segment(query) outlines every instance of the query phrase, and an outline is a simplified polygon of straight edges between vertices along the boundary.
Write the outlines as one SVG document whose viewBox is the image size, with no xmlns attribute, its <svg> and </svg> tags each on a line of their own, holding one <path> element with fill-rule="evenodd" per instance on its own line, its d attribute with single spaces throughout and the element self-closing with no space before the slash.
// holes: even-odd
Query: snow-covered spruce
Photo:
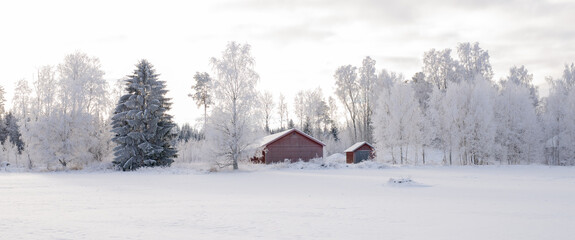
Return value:
<svg viewBox="0 0 575 240">
<path fill-rule="evenodd" d="M 113 131 L 116 135 L 112 140 L 118 145 L 115 149 L 115 158 L 113 162 L 120 170 L 133 170 L 143 166 L 168 166 L 172 163 L 177 151 L 172 144 L 172 140 L 177 136 L 170 131 L 176 126 L 172 120 L 172 116 L 167 113 L 171 105 L 170 99 L 165 97 L 167 91 L 165 88 L 165 82 L 158 80 L 158 74 L 156 74 L 152 64 L 145 60 L 141 60 L 136 66 L 138 67 L 130 77 L 126 81 L 126 94 L 121 97 L 116 107 L 115 114 L 112 119 Z"/>
</svg>

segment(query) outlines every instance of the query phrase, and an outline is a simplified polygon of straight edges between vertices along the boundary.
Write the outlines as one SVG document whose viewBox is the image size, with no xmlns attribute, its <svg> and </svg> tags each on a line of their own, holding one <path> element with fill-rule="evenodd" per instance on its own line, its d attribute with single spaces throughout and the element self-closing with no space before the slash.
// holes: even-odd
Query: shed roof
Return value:
<svg viewBox="0 0 575 240">
<path fill-rule="evenodd" d="M 372 148 L 373 149 L 374 147 L 368 143 L 364 141 L 362 142 L 358 142 L 353 145 L 344 151 L 345 152 L 353 152 L 365 144 L 366 144 Z"/>
<path fill-rule="evenodd" d="M 255 145 L 259 147 L 263 147 L 268 145 L 276 141 L 289 134 L 289 133 L 296 132 L 313 141 L 323 146 L 325 146 L 325 144 L 317 139 L 314 138 L 301 131 L 294 128 L 287 130 L 270 135 L 264 137 L 254 143 L 254 145 Z"/>
</svg>

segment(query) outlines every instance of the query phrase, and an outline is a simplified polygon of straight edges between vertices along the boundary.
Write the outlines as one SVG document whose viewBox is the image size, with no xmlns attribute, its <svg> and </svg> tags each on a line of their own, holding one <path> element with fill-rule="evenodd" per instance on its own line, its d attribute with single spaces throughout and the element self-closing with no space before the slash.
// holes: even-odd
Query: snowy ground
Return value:
<svg viewBox="0 0 575 240">
<path fill-rule="evenodd" d="M 348 239 L 573 239 L 575 231 L 575 168 L 538 166 L 422 167 L 301 169 L 284 166 L 226 172 L 210 173 L 170 169 L 160 170 L 146 170 L 132 173 L 108 172 L 13 173 L 0 171 L 0 239 Z M 389 179 L 409 179 L 407 183 L 395 183 Z"/>
</svg>

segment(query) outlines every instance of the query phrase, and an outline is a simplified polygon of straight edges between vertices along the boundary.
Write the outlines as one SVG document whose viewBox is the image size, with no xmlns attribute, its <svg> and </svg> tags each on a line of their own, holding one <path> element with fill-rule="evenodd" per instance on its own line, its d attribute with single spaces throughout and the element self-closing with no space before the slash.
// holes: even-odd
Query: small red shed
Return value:
<svg viewBox="0 0 575 240">
<path fill-rule="evenodd" d="M 358 142 L 347 149 L 345 150 L 346 156 L 346 163 L 350 164 L 353 163 L 358 163 L 364 161 L 364 160 L 373 159 L 375 155 L 375 150 L 373 146 L 366 142 Z"/>
<path fill-rule="evenodd" d="M 325 144 L 318 140 L 296 129 L 290 129 L 285 131 L 270 135 L 263 138 L 255 144 L 258 146 L 257 151 L 261 151 L 261 156 L 256 156 L 252 158 L 252 162 L 269 164 L 272 163 L 282 162 L 288 159 L 293 162 L 301 160 L 304 161 L 308 161 L 313 158 L 323 157 L 323 148 Z"/>
</svg>

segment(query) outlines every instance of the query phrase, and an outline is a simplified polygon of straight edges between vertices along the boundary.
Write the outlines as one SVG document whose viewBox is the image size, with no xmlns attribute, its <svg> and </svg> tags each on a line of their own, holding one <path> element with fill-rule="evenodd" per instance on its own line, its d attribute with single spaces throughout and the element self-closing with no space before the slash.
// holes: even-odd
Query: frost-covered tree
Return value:
<svg viewBox="0 0 575 240">
<path fill-rule="evenodd" d="M 491 64 L 490 64 L 488 51 L 481 49 L 478 42 L 473 43 L 459 43 L 457 47 L 457 51 L 459 58 L 459 64 L 461 65 L 462 75 L 463 79 L 467 81 L 472 81 L 480 77 L 485 80 L 492 81 L 493 75 Z"/>
<path fill-rule="evenodd" d="M 451 49 L 447 49 L 440 51 L 433 49 L 429 51 L 424 53 L 423 64 L 423 72 L 428 82 L 432 83 L 436 88 L 441 89 L 446 89 L 450 83 L 458 83 L 461 79 L 461 67 L 458 62 L 451 57 Z"/>
<path fill-rule="evenodd" d="M 271 132 L 270 124 L 272 117 L 273 111 L 275 107 L 275 102 L 274 102 L 272 93 L 268 91 L 264 91 L 260 96 L 260 101 L 262 105 L 263 109 L 265 125 L 264 128 L 267 134 Z"/>
<path fill-rule="evenodd" d="M 357 68 L 351 65 L 346 65 L 338 68 L 333 76 L 336 80 L 336 89 L 335 93 L 344 106 L 348 114 L 351 121 L 352 135 L 354 142 L 359 140 L 360 136 L 359 133 L 360 129 L 359 124 L 359 111 L 360 107 L 359 102 L 361 97 L 358 83 L 357 78 Z"/>
<path fill-rule="evenodd" d="M 421 123 L 421 134 L 418 138 L 421 144 L 422 163 L 426 164 L 426 155 L 425 153 L 426 147 L 430 145 L 433 139 L 434 133 L 434 128 L 432 127 L 432 123 L 428 114 L 429 112 L 430 98 L 433 92 L 434 87 L 431 83 L 425 80 L 425 75 L 421 72 L 417 72 L 412 78 L 411 85 L 414 91 L 415 98 L 417 99 L 422 115 L 423 119 Z"/>
<path fill-rule="evenodd" d="M 50 114 L 50 111 L 52 111 L 56 104 L 57 96 L 57 85 L 56 72 L 54 68 L 50 65 L 46 65 L 38 69 L 38 73 L 36 81 L 35 80 L 33 84 L 34 90 L 36 97 L 34 105 L 31 107 L 35 108 L 33 111 L 37 119 L 38 115 L 45 116 Z"/>
<path fill-rule="evenodd" d="M 299 91 L 295 99 L 295 104 L 296 114 L 299 118 L 302 129 L 307 129 L 307 133 L 321 140 L 325 139 L 329 131 L 328 128 L 330 124 L 329 111 L 329 107 L 324 99 L 322 89 L 318 87 L 318 88 L 311 90 L 312 89 Z"/>
<path fill-rule="evenodd" d="M 2 117 L 4 115 L 5 111 L 5 95 L 6 93 L 3 86 L 0 85 L 0 117 Z"/>
<path fill-rule="evenodd" d="M 22 79 L 17 82 L 12 102 L 13 106 L 12 111 L 15 116 L 23 121 L 27 121 L 29 117 L 31 104 L 31 97 L 30 95 L 31 89 L 27 80 L 26 79 Z"/>
<path fill-rule="evenodd" d="M 294 106 L 295 114 L 299 121 L 299 125 L 298 126 L 299 128 L 303 128 L 305 119 L 306 117 L 305 95 L 305 91 L 304 90 L 299 90 L 294 98 Z"/>
<path fill-rule="evenodd" d="M 509 70 L 509 74 L 506 78 L 502 80 L 500 84 L 504 85 L 510 82 L 518 86 L 526 87 L 529 91 L 529 95 L 532 102 L 533 106 L 537 107 L 539 104 L 538 87 L 533 84 L 533 74 L 530 74 L 527 69 L 523 66 L 520 67 L 514 66 Z"/>
<path fill-rule="evenodd" d="M 536 109 L 533 103 L 531 92 L 531 86 L 526 85 L 518 81 L 511 80 L 501 81 L 501 90 L 497 98 L 495 106 L 495 111 L 497 123 L 497 135 L 495 139 L 499 149 L 496 156 L 500 162 L 509 164 L 532 163 L 539 161 L 543 158 L 543 148 L 540 140 L 542 137 L 542 131 L 541 126 L 538 120 Z M 513 70 L 510 76 L 506 79 L 513 79 Z"/>
<path fill-rule="evenodd" d="M 166 97 L 167 90 L 164 81 L 159 80 L 154 68 L 147 60 L 142 60 L 137 63 L 133 74 L 126 81 L 126 94 L 121 97 L 116 107 L 112 121 L 113 131 L 115 135 L 112 139 L 117 145 L 114 150 L 115 158 L 113 162 L 118 168 L 124 171 L 133 170 L 145 166 L 170 166 L 176 156 L 177 152 L 173 144 L 176 137 L 172 130 L 176 125 L 172 122 L 172 117 L 168 112 L 171 105 L 170 99 Z"/>
<path fill-rule="evenodd" d="M 334 77 L 336 80 L 336 95 L 342 103 L 347 111 L 349 119 L 351 120 L 351 125 L 353 141 L 364 141 L 373 142 L 373 128 L 371 119 L 373 114 L 374 103 L 382 86 L 381 78 L 376 73 L 375 60 L 368 56 L 362 60 L 362 66 L 358 69 L 351 65 L 342 66 L 337 69 Z"/>
<path fill-rule="evenodd" d="M 565 65 L 563 76 L 559 79 L 554 79 L 548 76 L 547 81 L 550 86 L 549 96 L 545 100 L 543 117 L 544 121 L 546 141 L 545 146 L 546 150 L 545 155 L 548 164 L 553 165 L 575 165 L 575 148 L 572 143 L 575 142 L 575 123 L 573 120 L 573 109 L 575 109 L 575 64 Z"/>
<path fill-rule="evenodd" d="M 414 147 L 416 152 L 420 146 L 419 136 L 421 135 L 421 129 L 422 115 L 412 87 L 409 83 L 397 82 L 388 88 L 383 90 L 377 102 L 374 114 L 374 135 L 378 151 L 382 153 L 384 149 L 389 149 L 391 153 L 393 163 L 397 163 L 395 158 L 397 150 L 399 151 L 400 165 L 408 162 L 409 146 Z"/>
<path fill-rule="evenodd" d="M 279 96 L 278 109 L 278 114 L 280 117 L 280 129 L 285 129 L 288 119 L 288 107 L 286 102 L 285 97 L 281 92 Z"/>
<path fill-rule="evenodd" d="M 208 73 L 205 72 L 203 73 L 196 72 L 194 76 L 195 83 L 192 87 L 194 94 L 188 94 L 188 96 L 193 98 L 196 102 L 198 107 L 204 106 L 204 127 L 207 122 L 207 109 L 213 104 L 211 92 L 212 80 Z"/>
<path fill-rule="evenodd" d="M 378 84 L 378 78 L 376 74 L 376 69 L 375 67 L 376 61 L 369 57 L 363 59 L 362 65 L 359 69 L 360 108 L 361 122 L 361 131 L 362 139 L 368 142 L 373 142 L 373 128 L 372 124 L 373 104 L 377 95 L 375 91 Z"/>
<path fill-rule="evenodd" d="M 99 58 L 89 56 L 85 53 L 77 52 L 65 56 L 64 61 L 58 65 L 59 78 L 57 83 L 59 106 L 53 109 L 49 120 L 42 120 L 51 123 L 58 124 L 47 131 L 57 130 L 54 136 L 60 136 L 56 139 L 47 139 L 52 141 L 51 145 L 58 161 L 62 166 L 67 167 L 68 163 L 74 161 L 83 166 L 92 161 L 102 161 L 103 157 L 107 151 L 105 146 L 110 136 L 105 117 L 109 113 L 110 103 L 108 97 L 108 84 L 103 78 L 104 73 L 101 69 Z"/>
<path fill-rule="evenodd" d="M 336 142 L 340 140 L 339 133 L 340 131 L 338 125 L 338 121 L 339 117 L 338 112 L 338 108 L 336 102 L 336 100 L 331 96 L 329 96 L 328 101 L 328 107 L 327 118 L 329 119 L 330 129 L 330 134 L 332 138 Z"/>
<path fill-rule="evenodd" d="M 259 104 L 257 94 L 255 87 L 259 79 L 259 76 L 254 69 L 255 61 L 251 54 L 251 46 L 248 44 L 239 44 L 235 42 L 229 42 L 222 54 L 221 58 L 212 58 L 211 61 L 216 78 L 214 80 L 215 105 L 211 116 L 208 120 L 208 126 L 211 130 L 206 132 L 206 139 L 211 142 L 218 159 L 227 162 L 223 165 L 232 165 L 234 170 L 238 169 L 238 161 L 249 158 L 255 152 L 249 147 L 255 140 L 261 136 L 261 115 L 257 112 Z"/>
<path fill-rule="evenodd" d="M 450 125 L 448 132 L 448 136 L 449 140 L 443 139 L 450 144 L 450 164 L 454 163 L 451 154 L 454 150 L 458 155 L 460 163 L 464 165 L 471 164 L 487 164 L 493 155 L 492 150 L 494 146 L 496 127 L 494 119 L 494 100 L 496 96 L 494 89 L 490 83 L 480 78 L 472 82 L 466 81 L 457 84 L 453 84 L 446 92 L 441 106 L 445 115 L 443 120 L 448 122 L 442 124 Z"/>
</svg>

